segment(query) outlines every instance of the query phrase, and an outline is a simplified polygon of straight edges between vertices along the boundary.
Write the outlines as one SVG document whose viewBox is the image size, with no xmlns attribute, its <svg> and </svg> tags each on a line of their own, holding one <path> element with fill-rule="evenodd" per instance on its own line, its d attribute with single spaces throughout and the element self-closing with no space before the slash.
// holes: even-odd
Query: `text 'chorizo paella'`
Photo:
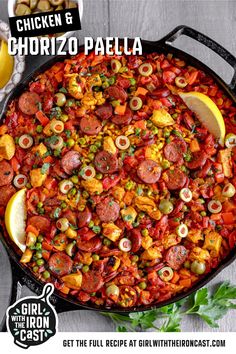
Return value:
<svg viewBox="0 0 236 354">
<path fill-rule="evenodd" d="M 236 109 L 232 102 L 206 73 L 171 55 L 156 53 L 139 56 L 96 56 L 92 53 L 88 56 L 82 54 L 55 64 L 29 84 L 27 90 L 10 102 L 0 130 L 0 214 L 5 237 L 10 239 L 23 264 L 32 271 L 38 280 L 53 283 L 60 292 L 76 299 L 81 303 L 92 303 L 105 308 L 129 308 L 158 303 L 185 292 L 220 264 L 236 243 L 235 218 L 236 197 L 235 193 L 236 129 Z"/>
</svg>

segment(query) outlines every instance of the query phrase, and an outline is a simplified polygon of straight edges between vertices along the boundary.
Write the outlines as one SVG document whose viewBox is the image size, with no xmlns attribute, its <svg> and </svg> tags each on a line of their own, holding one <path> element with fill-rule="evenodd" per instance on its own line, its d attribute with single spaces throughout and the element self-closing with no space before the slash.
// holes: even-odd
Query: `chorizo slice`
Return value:
<svg viewBox="0 0 236 354">
<path fill-rule="evenodd" d="M 123 88 L 116 85 L 115 85 L 108 87 L 106 91 L 111 98 L 116 100 L 120 100 L 122 104 L 123 103 L 127 100 L 128 96 L 126 92 Z"/>
<path fill-rule="evenodd" d="M 101 272 L 93 271 L 93 270 L 83 274 L 81 289 L 86 292 L 88 293 L 92 293 L 97 291 L 103 286 L 104 282 L 101 274 L 99 273 Z"/>
<path fill-rule="evenodd" d="M 176 270 L 178 270 L 185 261 L 187 257 L 188 253 L 187 249 L 183 246 L 181 245 L 178 245 L 170 247 L 166 253 L 165 258 L 166 263 L 173 269 Z"/>
<path fill-rule="evenodd" d="M 58 277 L 61 277 L 70 273 L 71 273 L 72 269 L 73 263 L 70 257 L 67 255 L 61 252 L 56 252 L 50 257 L 48 262 L 49 268 L 49 269 L 52 273 L 54 275 Z"/>
<path fill-rule="evenodd" d="M 82 211 L 78 212 L 77 217 L 77 224 L 78 228 L 81 228 L 85 226 L 91 221 L 92 215 L 92 214 L 88 207 L 87 207 Z"/>
<path fill-rule="evenodd" d="M 84 241 L 80 239 L 77 240 L 77 246 L 80 250 L 88 252 L 96 252 L 102 247 L 102 243 L 99 237 L 97 236 L 90 239 L 91 240 Z"/>
<path fill-rule="evenodd" d="M 140 179 L 145 183 L 149 184 L 156 183 L 159 179 L 161 175 L 161 168 L 158 164 L 158 163 L 150 159 L 148 159 L 143 161 L 139 164 L 139 165 L 137 169 L 137 174 Z"/>
<path fill-rule="evenodd" d="M 114 124 L 121 125 L 126 125 L 130 124 L 131 121 L 133 116 L 132 113 L 132 111 L 128 108 L 127 107 L 124 115 L 115 114 L 115 116 L 114 114 L 111 120 Z"/>
<path fill-rule="evenodd" d="M 129 237 L 131 241 L 132 245 L 131 252 L 135 252 L 134 253 L 138 252 L 141 247 L 142 242 L 142 238 L 140 230 L 136 229 L 132 229 L 130 232 L 130 237 Z"/>
<path fill-rule="evenodd" d="M 175 190 L 183 188 L 186 183 L 187 179 L 187 177 L 184 172 L 177 168 L 173 169 L 175 170 L 167 170 L 166 175 L 167 173 L 167 179 L 166 184 L 168 189 L 171 190 Z"/>
<path fill-rule="evenodd" d="M 35 227 L 39 232 L 44 234 L 49 232 L 49 231 L 51 224 L 49 219 L 43 216 L 37 215 L 38 216 L 33 216 L 28 219 L 28 225 L 31 225 Z"/>
<path fill-rule="evenodd" d="M 109 197 L 104 198 L 101 202 L 97 204 L 96 208 L 96 212 L 99 218 L 102 222 L 113 222 L 117 220 L 119 216 L 120 208 L 119 204 Z"/>
<path fill-rule="evenodd" d="M 41 99 L 39 95 L 37 93 L 33 92 L 24 92 L 20 97 L 18 102 L 19 108 L 23 113 L 29 115 L 33 115 L 37 113 L 39 111 L 39 107 L 41 103 Z"/>
<path fill-rule="evenodd" d="M 101 123 L 94 115 L 90 115 L 90 116 L 83 116 L 80 122 L 80 128 L 83 133 L 87 135 L 96 135 L 100 132 L 102 128 L 102 124 Z"/>
<path fill-rule="evenodd" d="M 110 103 L 106 103 L 100 106 L 96 109 L 95 114 L 102 120 L 107 120 L 112 117 L 113 111 L 112 105 Z"/>
<path fill-rule="evenodd" d="M 0 205 L 5 206 L 6 206 L 11 197 L 13 196 L 16 191 L 16 189 L 11 185 L 8 185 L 0 187 Z"/>
<path fill-rule="evenodd" d="M 69 151 L 63 156 L 61 161 L 61 165 L 64 171 L 69 175 L 73 174 L 73 171 L 77 169 L 81 164 L 80 158 L 80 154 L 77 152 L 73 150 L 72 150 L 70 151 Z"/>
<path fill-rule="evenodd" d="M 192 154 L 192 160 L 188 162 L 185 163 L 187 167 L 187 168 L 195 170 L 195 169 L 202 168 L 205 164 L 207 160 L 208 156 L 207 155 L 204 151 L 197 151 Z"/>
<path fill-rule="evenodd" d="M 112 154 L 108 152 L 103 150 L 104 151 L 99 151 L 96 155 L 94 161 L 95 166 L 98 171 L 104 174 L 106 173 L 111 174 L 115 172 L 118 168 L 118 161 L 117 157 Z"/>
<path fill-rule="evenodd" d="M 3 160 L 4 161 L 0 161 L 0 186 L 4 186 L 10 184 L 13 178 L 14 174 L 13 170 L 11 166 L 7 161 Z"/>
<path fill-rule="evenodd" d="M 176 162 L 183 158 L 183 154 L 186 153 L 187 149 L 187 146 L 184 140 L 182 139 L 174 139 L 173 141 L 167 144 L 164 148 L 164 153 L 165 157 L 168 161 L 175 162 Z"/>
</svg>

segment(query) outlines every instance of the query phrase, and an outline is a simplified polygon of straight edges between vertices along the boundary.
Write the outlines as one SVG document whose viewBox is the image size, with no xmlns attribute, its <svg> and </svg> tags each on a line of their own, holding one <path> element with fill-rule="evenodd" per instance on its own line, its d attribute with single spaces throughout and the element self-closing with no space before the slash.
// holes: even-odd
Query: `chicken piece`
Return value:
<svg viewBox="0 0 236 354">
<path fill-rule="evenodd" d="M 162 258 L 162 256 L 161 252 L 159 248 L 154 246 L 152 246 L 150 247 L 142 253 L 141 258 L 143 260 L 154 260 L 158 258 Z"/>
<path fill-rule="evenodd" d="M 117 150 L 115 144 L 113 140 L 110 136 L 106 136 L 104 139 L 103 144 L 103 149 L 108 152 L 112 154 L 116 154 Z"/>
<path fill-rule="evenodd" d="M 131 224 L 135 221 L 137 214 L 136 210 L 131 206 L 129 206 L 126 208 L 121 210 L 120 212 L 122 216 L 123 220 Z"/>
<path fill-rule="evenodd" d="M 162 157 L 158 148 L 156 144 L 152 144 L 152 145 L 147 146 L 145 150 L 145 155 L 146 159 L 150 159 L 159 163 L 161 162 L 161 159 Z"/>
<path fill-rule="evenodd" d="M 155 110 L 154 109 L 153 114 L 150 118 L 154 125 L 161 128 L 172 125 L 176 122 L 174 120 L 171 116 L 165 109 L 158 109 L 160 110 Z"/>
<path fill-rule="evenodd" d="M 122 230 L 117 226 L 113 223 L 104 223 L 102 224 L 103 230 L 103 235 L 112 241 L 115 242 L 117 241 L 122 233 Z"/>
<path fill-rule="evenodd" d="M 9 134 L 5 134 L 0 137 L 0 159 L 4 159 L 9 160 L 14 156 L 15 152 L 15 143 L 13 138 Z"/>
<path fill-rule="evenodd" d="M 194 247 L 191 252 L 189 256 L 189 259 L 192 261 L 196 260 L 202 262 L 206 261 L 210 259 L 210 255 L 208 251 L 209 250 L 205 250 L 199 247 Z"/>
<path fill-rule="evenodd" d="M 40 157 L 41 157 L 47 153 L 47 151 L 48 151 L 46 146 L 42 143 L 40 143 L 40 144 L 32 149 L 32 150 L 34 153 L 38 153 Z"/>
<path fill-rule="evenodd" d="M 77 290 L 81 288 L 82 280 L 82 275 L 80 271 L 77 271 L 77 273 L 75 273 L 63 276 L 62 279 L 67 287 L 71 289 Z"/>
<path fill-rule="evenodd" d="M 219 255 L 219 253 L 221 246 L 222 240 L 222 236 L 218 233 L 214 231 L 212 231 L 207 234 L 206 234 L 204 243 L 203 248 L 204 249 L 206 249 L 210 251 L 214 251 L 214 255 L 217 256 Z"/>
<path fill-rule="evenodd" d="M 42 174 L 41 169 L 42 168 L 38 168 L 30 171 L 30 182 L 32 186 L 32 187 L 36 188 L 37 187 L 41 187 L 46 179 L 47 178 L 47 174 Z"/>
<path fill-rule="evenodd" d="M 165 249 L 167 249 L 178 244 L 180 242 L 181 238 L 176 235 L 175 233 L 170 233 L 172 234 L 165 234 L 161 241 L 163 246 L 164 246 Z"/>
<path fill-rule="evenodd" d="M 97 101 L 97 105 L 101 105 L 105 103 L 106 99 L 103 97 L 103 93 L 101 92 L 95 92 L 93 93 L 95 98 Z"/>
<path fill-rule="evenodd" d="M 97 104 L 97 100 L 93 95 L 93 93 L 85 93 L 83 96 L 83 98 L 81 100 L 82 105 L 90 107 L 93 106 L 93 107 Z"/>
<path fill-rule="evenodd" d="M 80 251 L 80 257 L 79 261 L 84 264 L 89 265 L 93 262 L 93 260 L 91 252 L 86 252 Z"/>
<path fill-rule="evenodd" d="M 143 236 L 142 239 L 142 244 L 141 242 L 142 247 L 146 250 L 150 248 L 152 246 L 153 240 L 148 234 L 147 236 Z"/>
<path fill-rule="evenodd" d="M 71 77 L 69 78 L 68 87 L 68 91 L 71 96 L 78 100 L 83 98 L 84 94 L 83 93 L 83 85 L 81 79 L 78 74 L 68 74 L 70 75 L 65 75 Z"/>
<path fill-rule="evenodd" d="M 30 262 L 33 255 L 33 251 L 28 248 L 27 248 L 22 255 L 21 259 L 20 260 L 21 263 L 28 263 Z"/>
<path fill-rule="evenodd" d="M 192 229 L 190 230 L 189 231 L 187 237 L 188 240 L 192 242 L 197 244 L 200 241 L 204 239 L 203 236 L 202 231 L 199 229 Z"/>
<path fill-rule="evenodd" d="M 220 150 L 218 154 L 218 159 L 220 163 L 221 163 L 223 168 L 223 172 L 225 176 L 225 177 L 230 178 L 233 176 L 232 169 L 232 161 L 231 157 L 232 153 L 232 148 L 226 148 L 228 149 Z"/>
<path fill-rule="evenodd" d="M 124 197 L 125 193 L 125 191 L 122 187 L 116 186 L 112 188 L 112 194 L 115 199 L 119 201 L 122 201 Z"/>
<path fill-rule="evenodd" d="M 151 198 L 139 196 L 135 198 L 134 203 L 136 207 L 140 210 L 145 212 L 151 217 L 156 220 L 158 220 L 160 219 L 162 214 L 161 213 L 157 207 L 154 201 Z"/>
<path fill-rule="evenodd" d="M 130 205 L 132 204 L 133 199 L 135 195 L 135 192 L 133 191 L 129 191 L 125 192 L 125 194 L 123 200 L 124 203 L 129 206 Z"/>
<path fill-rule="evenodd" d="M 98 194 L 96 193 L 101 194 L 103 191 L 103 187 L 102 182 L 98 180 L 95 178 L 90 178 L 92 179 L 82 181 L 81 184 L 84 189 L 91 195 Z"/>
<path fill-rule="evenodd" d="M 95 75 L 90 76 L 87 80 L 86 84 L 89 89 L 93 89 L 91 88 L 95 86 L 100 86 L 102 85 L 102 81 L 100 75 L 98 74 L 93 74 Z"/>
</svg>

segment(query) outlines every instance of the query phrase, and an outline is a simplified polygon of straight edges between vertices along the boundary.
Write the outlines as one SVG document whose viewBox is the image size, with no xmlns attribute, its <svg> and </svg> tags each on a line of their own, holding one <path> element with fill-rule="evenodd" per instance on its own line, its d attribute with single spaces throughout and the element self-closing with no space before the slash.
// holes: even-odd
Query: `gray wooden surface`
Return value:
<svg viewBox="0 0 236 354">
<path fill-rule="evenodd" d="M 150 40 L 157 40 L 169 32 L 176 26 L 182 24 L 188 25 L 206 34 L 221 44 L 236 56 L 236 42 L 235 38 L 236 28 L 236 0 L 211 0 L 207 1 L 201 0 L 84 0 L 84 15 L 82 23 L 82 30 L 78 34 L 82 41 L 84 36 L 126 36 L 131 37 L 138 36 Z M 112 323 L 100 315 L 90 311 L 78 311 L 59 314 L 59 331 L 115 331 Z M 221 59 L 207 49 L 190 39 L 184 37 L 176 41 L 175 45 L 199 58 L 211 67 L 228 82 L 232 76 L 232 69 Z M 2 245 L 0 243 L 0 321 L 6 309 L 9 300 L 11 284 L 11 272 L 8 259 Z M 187 331 L 212 331 L 198 319 L 186 318 L 183 322 L 182 330 Z M 209 286 L 213 287 L 221 281 L 228 280 L 235 284 L 235 262 L 214 279 Z M 236 331 L 236 315 L 231 311 L 219 324 L 219 331 Z M 31 72 L 41 63 L 48 59 L 45 57 L 28 58 L 27 63 L 26 74 Z M 0 0 L 0 16 L 1 20 L 7 20 L 7 0 Z M 23 296 L 29 295 L 29 289 L 23 288 Z"/>
</svg>

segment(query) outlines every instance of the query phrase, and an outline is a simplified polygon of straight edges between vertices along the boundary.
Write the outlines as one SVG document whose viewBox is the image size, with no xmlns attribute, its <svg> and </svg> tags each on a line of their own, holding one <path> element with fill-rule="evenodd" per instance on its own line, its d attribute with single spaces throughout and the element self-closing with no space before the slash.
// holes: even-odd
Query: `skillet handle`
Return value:
<svg viewBox="0 0 236 354">
<path fill-rule="evenodd" d="M 22 284 L 20 280 L 22 275 L 16 267 L 15 263 L 10 259 L 12 274 L 12 283 L 10 299 L 8 307 L 14 304 L 18 299 L 20 299 L 22 291 Z M 5 314 L 0 325 L 0 331 L 5 332 L 7 331 L 6 322 L 6 316 Z"/>
<path fill-rule="evenodd" d="M 216 53 L 221 57 L 233 68 L 234 72 L 233 77 L 229 85 L 230 89 L 235 90 L 236 88 L 236 59 L 230 52 L 225 49 L 219 44 L 207 36 L 194 29 L 184 25 L 182 25 L 177 27 L 172 31 L 160 40 L 161 44 L 163 42 L 168 45 L 172 45 L 172 44 L 176 39 L 182 35 L 185 35 L 197 41 L 206 46 Z"/>
</svg>

